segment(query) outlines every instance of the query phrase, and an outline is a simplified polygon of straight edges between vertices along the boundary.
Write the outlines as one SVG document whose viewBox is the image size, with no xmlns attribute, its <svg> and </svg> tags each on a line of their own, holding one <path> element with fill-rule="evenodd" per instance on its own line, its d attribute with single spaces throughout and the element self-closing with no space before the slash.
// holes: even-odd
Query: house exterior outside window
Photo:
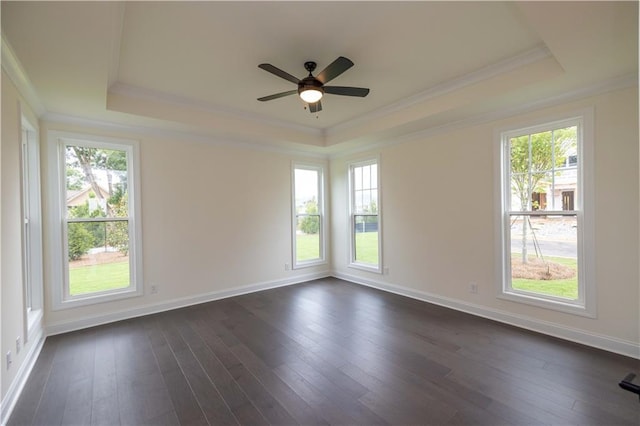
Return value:
<svg viewBox="0 0 640 426">
<path fill-rule="evenodd" d="M 506 299 L 587 316 L 595 316 L 595 294 L 593 264 L 588 260 L 593 258 L 592 235 L 592 199 L 584 200 L 593 193 L 590 179 L 584 177 L 592 175 L 592 136 L 589 130 L 591 121 L 589 113 L 581 116 L 501 132 L 499 153 L 500 163 L 500 265 L 498 271 L 501 278 L 499 296 Z"/>
</svg>

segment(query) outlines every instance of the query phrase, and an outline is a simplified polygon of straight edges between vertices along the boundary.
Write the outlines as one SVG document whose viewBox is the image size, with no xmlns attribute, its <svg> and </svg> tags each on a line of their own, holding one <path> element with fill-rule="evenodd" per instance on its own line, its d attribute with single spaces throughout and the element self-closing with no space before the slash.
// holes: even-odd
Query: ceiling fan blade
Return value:
<svg viewBox="0 0 640 426">
<path fill-rule="evenodd" d="M 321 101 L 319 101 L 315 103 L 308 104 L 310 113 L 315 113 L 321 111 L 322 109 Z"/>
<path fill-rule="evenodd" d="M 370 90 L 367 88 L 349 87 L 339 86 L 324 86 L 325 93 L 348 96 L 362 97 L 366 97 L 369 93 Z"/>
<path fill-rule="evenodd" d="M 326 84 L 331 80 L 335 78 L 347 70 L 355 64 L 347 58 L 341 56 L 339 57 L 316 76 L 316 79 L 320 81 L 322 84 Z"/>
<path fill-rule="evenodd" d="M 257 66 L 260 68 L 277 76 L 296 84 L 301 80 L 284 71 L 268 63 L 264 63 Z"/>
<path fill-rule="evenodd" d="M 259 101 L 267 101 L 272 100 L 298 93 L 297 92 L 297 90 L 292 90 L 284 92 L 283 92 L 263 97 L 256 99 Z"/>
</svg>

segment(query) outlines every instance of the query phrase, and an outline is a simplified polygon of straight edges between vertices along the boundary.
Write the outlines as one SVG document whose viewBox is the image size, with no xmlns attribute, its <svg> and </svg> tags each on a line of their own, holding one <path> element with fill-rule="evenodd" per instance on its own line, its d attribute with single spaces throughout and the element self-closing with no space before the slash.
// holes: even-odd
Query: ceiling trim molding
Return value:
<svg viewBox="0 0 640 426">
<path fill-rule="evenodd" d="M 258 150 L 308 158 L 333 159 L 394 145 L 405 143 L 471 126 L 478 125 L 534 111 L 538 109 L 551 107 L 605 93 L 638 85 L 638 75 L 634 73 L 615 78 L 553 97 L 524 104 L 517 108 L 505 108 L 488 113 L 481 114 L 399 136 L 389 140 L 376 141 L 372 143 L 360 143 L 354 148 L 340 149 L 339 145 L 328 147 L 305 146 L 300 149 L 261 144 L 241 138 L 223 137 L 202 134 L 195 132 L 138 125 L 123 124 L 114 122 L 101 121 L 55 113 L 46 113 L 40 118 L 50 123 L 72 125 L 108 132 L 122 132 L 130 134 L 167 139 L 167 138 L 230 147 Z"/>
<path fill-rule="evenodd" d="M 283 154 L 293 156 L 308 158 L 328 159 L 328 154 L 324 152 L 324 147 L 314 147 L 310 146 L 303 149 L 298 149 L 291 147 L 278 146 L 271 144 L 260 144 L 253 141 L 237 137 L 220 136 L 203 134 L 192 131 L 184 131 L 168 128 L 154 127 L 132 124 L 124 124 L 113 122 L 96 120 L 63 114 L 47 112 L 40 118 L 47 123 L 83 127 L 89 134 L 93 130 L 123 133 L 140 137 L 146 136 L 161 139 L 173 139 L 219 146 Z"/>
<path fill-rule="evenodd" d="M 46 113 L 46 109 L 37 93 L 34 86 L 17 57 L 3 33 L 1 37 L 2 38 L 1 51 L 1 65 L 11 80 L 16 86 L 18 90 L 36 114 L 39 117 Z"/>
<path fill-rule="evenodd" d="M 301 132 L 311 136 L 324 139 L 324 132 L 320 129 L 304 126 L 267 118 L 260 115 L 227 109 L 217 108 L 205 102 L 186 98 L 143 88 L 122 83 L 116 82 L 109 88 L 109 92 L 135 98 L 159 102 L 171 105 L 186 107 L 201 110 L 209 113 L 223 116 L 282 128 Z"/>
<path fill-rule="evenodd" d="M 479 125 L 535 111 L 544 108 L 548 108 L 606 93 L 639 85 L 637 72 L 604 81 L 552 97 L 527 103 L 515 108 L 509 107 L 465 118 L 396 137 L 392 140 L 382 140 L 329 154 L 330 159 L 345 157 L 363 152 L 422 139 L 472 126 Z"/>
<path fill-rule="evenodd" d="M 449 93 L 491 78 L 496 77 L 524 66 L 553 56 L 550 50 L 545 46 L 540 46 L 469 73 L 449 80 L 397 102 L 378 109 L 352 120 L 347 121 L 326 129 L 326 136 L 335 134 L 400 111 L 421 103 L 429 101 Z"/>
</svg>

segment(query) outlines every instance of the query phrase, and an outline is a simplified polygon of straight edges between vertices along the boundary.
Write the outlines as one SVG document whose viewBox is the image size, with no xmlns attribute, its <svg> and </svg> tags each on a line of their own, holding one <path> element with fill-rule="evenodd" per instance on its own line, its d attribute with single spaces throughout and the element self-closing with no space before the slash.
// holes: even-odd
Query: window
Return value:
<svg viewBox="0 0 640 426">
<path fill-rule="evenodd" d="M 58 216 L 56 220 L 60 233 L 59 238 L 54 238 L 59 259 L 57 264 L 63 266 L 53 275 L 61 278 L 60 285 L 54 286 L 54 305 L 56 309 L 127 297 L 142 294 L 139 214 L 138 193 L 138 144 L 128 141 L 80 138 L 74 135 L 54 135 L 56 167 L 51 168 L 59 172 L 55 179 L 58 183 L 56 202 Z"/>
<path fill-rule="evenodd" d="M 349 169 L 350 203 L 351 247 L 351 266 L 373 271 L 381 272 L 381 224 L 379 216 L 380 207 L 378 161 L 373 160 L 351 164 Z"/>
<path fill-rule="evenodd" d="M 594 275 L 588 273 L 585 248 L 584 169 L 585 139 L 583 121 L 581 117 L 528 128 L 503 132 L 501 140 L 502 169 L 501 174 L 501 219 L 502 223 L 501 266 L 502 281 L 501 296 L 508 299 L 585 315 L 593 315 L 593 289 L 589 286 Z"/>
<path fill-rule="evenodd" d="M 325 227 L 324 223 L 323 170 L 321 166 L 294 164 L 293 171 L 293 215 L 294 219 L 293 224 L 293 266 L 297 268 L 319 264 L 325 262 L 324 237 Z"/>
<path fill-rule="evenodd" d="M 40 197 L 39 152 L 39 145 L 36 129 L 23 117 L 22 122 L 21 156 L 22 208 L 23 225 L 22 230 L 22 245 L 23 249 L 22 258 L 24 309 L 27 329 L 25 334 L 27 341 L 34 326 L 42 315 L 42 298 L 43 284 L 42 261 L 42 231 Z"/>
</svg>

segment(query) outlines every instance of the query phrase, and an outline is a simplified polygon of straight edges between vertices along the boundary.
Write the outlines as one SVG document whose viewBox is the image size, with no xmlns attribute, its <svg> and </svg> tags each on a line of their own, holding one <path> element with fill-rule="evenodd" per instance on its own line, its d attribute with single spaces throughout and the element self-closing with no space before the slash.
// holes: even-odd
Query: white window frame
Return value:
<svg viewBox="0 0 640 426">
<path fill-rule="evenodd" d="M 21 188 L 22 208 L 21 212 L 23 220 L 22 235 L 22 249 L 23 293 L 25 324 L 24 342 L 29 341 L 36 330 L 35 325 L 39 323 L 43 315 L 43 272 L 42 225 L 40 177 L 40 162 L 38 129 L 30 123 L 26 117 L 22 116 L 21 123 Z"/>
<path fill-rule="evenodd" d="M 523 125 L 502 129 L 497 132 L 496 155 L 496 204 L 497 214 L 496 229 L 499 234 L 496 239 L 496 275 L 498 279 L 498 298 L 572 314 L 596 318 L 595 257 L 594 196 L 594 162 L 593 109 L 586 109 L 559 119 L 541 120 Z M 578 139 L 577 144 L 578 157 L 577 172 L 578 181 L 577 200 L 574 210 L 577 222 L 578 282 L 578 299 L 574 301 L 522 291 L 511 288 L 510 266 L 511 256 L 509 195 L 511 191 L 509 177 L 510 163 L 508 142 L 511 137 L 526 134 L 530 134 L 568 127 L 577 124 Z M 561 210 L 540 212 L 546 215 L 567 215 Z"/>
<path fill-rule="evenodd" d="M 50 228 L 52 232 L 51 245 L 52 260 L 51 265 L 51 282 L 52 310 L 59 310 L 139 296 L 143 295 L 142 254 L 142 232 L 141 227 L 139 145 L 138 141 L 54 131 L 48 133 L 49 153 L 48 158 L 50 174 L 50 199 L 51 207 Z M 66 210 L 66 174 L 65 145 L 71 145 L 127 151 L 129 229 L 130 286 L 126 288 L 82 295 L 70 296 L 68 289 L 68 268 L 66 232 L 67 225 Z"/>
<path fill-rule="evenodd" d="M 381 173 L 380 159 L 377 155 L 376 157 L 370 158 L 364 160 L 352 162 L 348 164 L 349 215 L 349 267 L 379 274 L 383 274 L 383 253 L 382 249 L 383 245 L 382 206 Z M 369 264 L 356 261 L 355 238 L 356 234 L 355 229 L 355 216 L 361 216 L 362 214 L 355 214 L 355 200 L 354 193 L 355 189 L 354 182 L 354 169 L 358 167 L 372 165 L 377 164 L 377 206 L 378 210 L 377 214 L 378 220 L 378 265 L 376 266 Z"/>
<path fill-rule="evenodd" d="M 293 269 L 299 269 L 319 265 L 326 264 L 326 239 L 325 208 L 325 192 L 324 192 L 326 175 L 324 171 L 324 166 L 319 164 L 293 162 L 291 170 L 292 192 L 292 260 Z M 320 241 L 319 243 L 320 257 L 317 259 L 297 261 L 297 240 L 296 235 L 297 229 L 298 217 L 303 216 L 307 216 L 307 214 L 299 214 L 296 208 L 295 173 L 296 169 L 309 170 L 314 171 L 318 173 L 318 198 L 317 202 L 318 206 L 319 227 L 320 227 L 319 235 Z"/>
</svg>

